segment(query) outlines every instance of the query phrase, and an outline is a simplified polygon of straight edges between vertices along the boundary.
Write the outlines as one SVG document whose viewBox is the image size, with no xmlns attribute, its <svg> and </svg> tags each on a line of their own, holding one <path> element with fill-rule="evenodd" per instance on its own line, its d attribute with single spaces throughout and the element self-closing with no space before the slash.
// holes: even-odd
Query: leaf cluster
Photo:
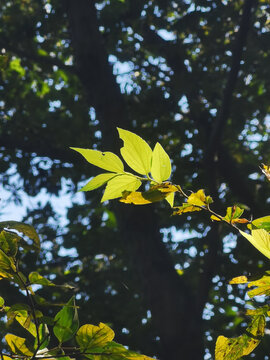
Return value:
<svg viewBox="0 0 270 360">
<path fill-rule="evenodd" d="M 241 217 L 245 210 L 236 205 L 227 207 L 225 216 L 216 213 L 210 206 L 213 202 L 212 196 L 206 196 L 203 189 L 186 194 L 180 186 L 167 181 L 171 174 L 171 168 L 170 159 L 160 144 L 156 144 L 153 152 L 147 143 L 139 136 L 126 130 L 118 129 L 120 137 L 124 142 L 124 146 L 121 150 L 122 156 L 128 165 L 138 173 L 145 176 L 144 178 L 137 175 L 125 172 L 122 161 L 113 153 L 103 153 L 91 150 L 72 148 L 80 153 L 92 164 L 107 170 L 113 170 L 115 174 L 100 174 L 80 190 L 85 191 L 93 190 L 107 183 L 105 191 L 101 201 L 117 198 L 122 202 L 130 204 L 141 205 L 149 204 L 158 201 L 167 200 L 173 209 L 173 216 L 203 210 L 208 212 L 212 221 L 224 222 L 236 230 L 264 255 L 270 259 L 270 216 L 250 220 Z M 265 306 L 254 310 L 249 310 L 247 313 L 252 319 L 244 334 L 236 338 L 218 337 L 216 344 L 215 356 L 216 360 L 236 360 L 251 353 L 259 344 L 264 334 L 266 318 L 270 313 L 270 306 Z M 270 277 L 268 273 L 259 279 L 248 284 L 257 288 L 248 292 L 249 297 L 270 294 Z M 175 193 L 187 200 L 180 206 L 175 206 L 174 201 Z M 149 181 L 149 189 L 143 192 L 136 191 L 142 184 L 141 180 Z M 247 283 L 246 277 L 232 279 L 231 283 Z M 238 225 L 247 224 L 250 234 L 240 229 Z M 133 179 L 133 188 L 130 181 L 125 183 L 124 179 L 129 176 Z M 268 167 L 264 166 L 263 171 L 269 179 Z M 99 176 L 104 176 L 104 182 L 98 182 Z"/>
<path fill-rule="evenodd" d="M 5 303 L 4 297 L 0 297 L 0 312 L 6 315 L 6 323 L 8 331 L 3 338 L 7 346 L 7 351 L 0 350 L 0 356 L 1 360 L 23 359 L 27 360 L 42 359 L 63 359 L 67 360 L 79 357 L 83 359 L 98 360 L 126 360 L 131 359 L 146 360 L 151 358 L 129 350 L 124 346 L 113 341 L 115 335 L 113 330 L 105 324 L 101 323 L 97 326 L 91 324 L 79 325 L 78 307 L 76 306 L 74 294 L 66 304 L 57 304 L 49 302 L 38 295 L 38 288 L 43 287 L 58 287 L 71 291 L 72 287 L 68 285 L 57 285 L 36 271 L 32 272 L 27 275 L 20 271 L 20 264 L 18 256 L 21 250 L 39 252 L 40 248 L 39 237 L 33 227 L 20 222 L 10 221 L 0 223 L 0 280 L 6 279 L 25 295 L 25 301 L 11 305 Z M 45 315 L 44 305 L 61 307 L 54 317 Z M 17 324 L 21 329 L 22 336 L 16 334 Z"/>
</svg>

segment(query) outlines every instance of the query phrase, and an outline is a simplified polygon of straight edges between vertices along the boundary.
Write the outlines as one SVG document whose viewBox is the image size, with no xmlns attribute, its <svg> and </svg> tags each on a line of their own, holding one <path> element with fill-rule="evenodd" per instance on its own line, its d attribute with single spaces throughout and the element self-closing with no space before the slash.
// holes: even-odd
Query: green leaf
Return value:
<svg viewBox="0 0 270 360">
<path fill-rule="evenodd" d="M 151 174 L 153 178 L 153 179 L 159 183 L 161 183 L 169 178 L 171 174 L 171 164 L 170 159 L 168 155 L 163 148 L 159 143 L 156 143 L 152 156 Z"/>
<path fill-rule="evenodd" d="M 16 72 L 22 77 L 25 75 L 25 70 L 21 65 L 21 59 L 17 58 L 15 58 L 11 60 L 9 64 L 10 69 Z"/>
<path fill-rule="evenodd" d="M 238 223 L 247 223 L 250 221 L 244 218 L 240 218 L 244 211 L 245 210 L 237 206 L 233 206 L 227 208 L 225 217 L 220 218 L 214 215 L 211 216 L 211 219 L 215 221 L 220 221 L 222 220 L 227 222 L 231 224 Z"/>
<path fill-rule="evenodd" d="M 103 152 L 96 150 L 71 147 L 71 149 L 72 149 L 80 153 L 89 163 L 105 170 L 110 171 L 116 173 L 123 173 L 124 171 L 124 167 L 123 163 L 119 157 L 115 154 L 111 152 Z"/>
<path fill-rule="evenodd" d="M 236 338 L 228 338 L 223 336 L 219 336 L 216 343 L 215 356 L 215 360 L 236 360 L 248 355 L 257 347 L 261 340 L 264 334 L 265 324 L 265 316 L 263 315 L 254 316 L 252 321 L 246 330 L 246 333 Z"/>
<path fill-rule="evenodd" d="M 248 287 L 256 287 L 256 288 L 249 291 L 248 290 L 248 295 L 251 299 L 252 298 L 255 296 L 262 295 L 269 296 L 270 294 L 270 275 L 263 275 L 262 277 L 256 280 L 252 281 L 249 282 Z"/>
<path fill-rule="evenodd" d="M 81 350 L 82 351 L 83 351 L 95 348 L 99 348 L 104 346 L 113 340 L 113 339 L 115 335 L 113 330 L 106 325 L 102 323 L 98 323 L 100 324 L 96 326 L 89 324 L 83 325 L 78 331 L 76 335 L 76 340 Z"/>
<path fill-rule="evenodd" d="M 0 248 L 0 279 L 3 278 L 13 278 L 13 276 L 16 271 L 16 265 L 15 267 L 14 261 L 12 257 L 8 257 Z"/>
<path fill-rule="evenodd" d="M 270 236 L 266 230 L 262 229 L 253 229 L 252 231 L 251 229 L 251 234 L 246 233 L 240 230 L 239 231 L 247 240 L 251 242 L 252 245 L 264 255 L 268 258 L 270 259 Z"/>
<path fill-rule="evenodd" d="M 31 356 L 33 355 L 33 351 L 27 343 L 26 339 L 24 338 L 22 338 L 12 334 L 7 334 L 5 337 L 5 339 L 12 352 L 15 354 L 22 355 Z"/>
<path fill-rule="evenodd" d="M 25 224 L 21 222 L 13 221 L 3 221 L 5 222 L 0 222 L 0 227 L 5 228 L 17 230 L 17 231 L 22 233 L 31 239 L 34 243 L 34 248 L 37 250 L 41 249 L 40 248 L 40 240 L 38 235 L 35 229 L 31 225 Z"/>
<path fill-rule="evenodd" d="M 0 307 L 3 307 L 5 302 L 3 297 L 0 296 Z"/>
<path fill-rule="evenodd" d="M 122 197 L 124 192 L 127 191 L 133 191 L 137 190 L 140 186 L 141 185 L 141 181 L 136 178 L 135 176 L 131 175 L 123 174 L 125 175 L 120 175 L 116 176 L 110 180 L 108 182 L 103 195 L 101 202 L 112 199 L 120 197 Z"/>
<path fill-rule="evenodd" d="M 45 348 L 46 348 L 49 343 L 50 340 L 49 331 L 47 324 L 43 324 L 43 323 L 39 325 L 38 331 L 39 335 L 40 343 L 41 344 L 39 348 L 41 350 Z M 35 349 L 36 348 L 38 344 L 37 338 L 36 336 L 34 347 L 35 345 Z"/>
<path fill-rule="evenodd" d="M 75 305 L 75 302 L 74 295 L 68 302 L 56 315 L 54 319 L 56 323 L 54 327 L 53 326 L 53 331 L 60 343 L 67 341 L 73 337 L 77 330 L 79 326 L 79 322 L 78 318 L 77 309 Z"/>
<path fill-rule="evenodd" d="M 135 134 L 129 131 L 117 127 L 119 133 L 119 137 L 123 140 L 124 144 L 120 151 L 122 156 L 128 165 L 139 174 L 146 175 L 151 172 L 152 151 L 149 145 L 142 138 Z"/>
<path fill-rule="evenodd" d="M 54 284 L 49 280 L 40 275 L 38 272 L 31 272 L 29 275 L 29 282 L 32 284 L 37 284 L 47 286 L 55 286 L 55 284 Z"/>
<path fill-rule="evenodd" d="M 92 360 L 109 360 L 107 359 L 116 360 L 153 360 L 153 359 L 144 355 L 140 354 L 137 353 L 128 349 L 122 345 L 117 343 L 113 341 L 110 341 L 102 350 L 100 354 L 100 355 L 92 357 L 93 356 L 89 355 L 87 357 Z"/>
<path fill-rule="evenodd" d="M 18 247 L 18 242 L 20 241 L 20 237 L 17 234 L 10 231 L 8 231 L 2 230 L 0 233 L 0 248 L 4 251 L 7 256 L 15 257 L 17 253 Z"/>
<path fill-rule="evenodd" d="M 270 216 L 264 216 L 266 217 L 262 217 L 254 220 L 252 222 L 251 228 L 253 224 L 255 227 L 264 229 L 269 232 L 270 232 Z"/>
<path fill-rule="evenodd" d="M 100 187 L 106 183 L 111 179 L 116 176 L 116 173 L 103 173 L 98 175 L 89 181 L 80 191 L 90 191 L 96 189 Z"/>
<path fill-rule="evenodd" d="M 14 313 L 16 313 L 15 319 L 17 320 L 19 324 L 29 332 L 36 338 L 37 334 L 36 328 L 35 324 L 31 321 L 31 317 L 27 310 L 18 310 Z"/>
</svg>

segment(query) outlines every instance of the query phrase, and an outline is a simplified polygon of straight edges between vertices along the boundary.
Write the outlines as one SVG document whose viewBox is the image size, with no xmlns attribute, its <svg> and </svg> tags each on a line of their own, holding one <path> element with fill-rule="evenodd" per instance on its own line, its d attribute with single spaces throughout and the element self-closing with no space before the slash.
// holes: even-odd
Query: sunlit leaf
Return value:
<svg viewBox="0 0 270 360">
<path fill-rule="evenodd" d="M 265 229 L 266 231 L 270 232 L 270 216 L 267 216 L 263 217 L 256 219 L 252 221 L 252 225 L 248 226 L 251 230 L 253 225 L 253 227 L 255 227 Z"/>
<path fill-rule="evenodd" d="M 89 181 L 84 187 L 79 190 L 82 191 L 91 191 L 100 187 L 105 184 L 109 180 L 116 176 L 116 173 L 103 173 L 98 175 Z"/>
<path fill-rule="evenodd" d="M 168 194 L 170 195 L 167 195 L 165 199 L 169 204 L 171 207 L 171 209 L 174 205 L 174 203 L 175 193 L 173 192 L 171 193 Z"/>
<path fill-rule="evenodd" d="M 4 251 L 7 256 L 15 257 L 18 249 L 18 242 L 20 241 L 20 237 L 15 233 L 9 231 L 3 230 L 0 233 L 0 248 Z"/>
<path fill-rule="evenodd" d="M 183 205 L 179 207 L 175 207 L 174 209 L 178 209 L 173 212 L 173 215 L 180 215 L 184 213 L 189 212 L 201 211 L 202 209 L 202 208 L 198 206 L 194 206 L 187 203 L 184 203 Z"/>
<path fill-rule="evenodd" d="M 125 194 L 123 196 L 120 200 L 122 202 L 130 204 L 142 205 L 149 204 L 155 202 L 161 201 L 164 199 L 166 199 L 178 189 L 175 186 L 168 183 L 163 183 L 163 184 L 152 186 L 148 191 L 142 192 L 128 192 Z M 173 204 L 173 198 L 169 199 Z"/>
<path fill-rule="evenodd" d="M 144 355 L 135 352 L 128 349 L 122 345 L 114 342 L 112 341 L 106 346 L 102 349 L 102 351 L 101 355 L 99 355 L 93 358 L 95 360 L 110 360 L 108 359 L 117 360 L 153 360 L 153 359 Z M 89 358 L 91 358 L 90 355 Z"/>
<path fill-rule="evenodd" d="M 210 196 L 206 196 L 203 189 L 199 189 L 196 193 L 192 193 L 189 197 L 188 196 L 187 203 L 191 205 L 201 206 L 205 206 L 213 202 L 212 198 Z"/>
<path fill-rule="evenodd" d="M 28 237 L 33 241 L 35 249 L 38 250 L 40 249 L 40 240 L 38 235 L 35 229 L 31 225 L 25 224 L 21 222 L 13 221 L 3 221 L 5 222 L 0 222 L 0 227 L 4 228 L 17 230 L 17 231 L 22 233 Z"/>
<path fill-rule="evenodd" d="M 224 336 L 219 336 L 216 343 L 215 352 L 215 360 L 234 360 L 241 359 L 242 356 L 250 354 L 258 345 L 261 341 L 256 339 L 251 338 L 245 334 L 236 338 L 228 338 Z"/>
<path fill-rule="evenodd" d="M 14 274 L 16 271 L 16 265 L 15 267 L 14 261 L 12 257 L 8 257 L 0 248 L 0 278 L 12 278 Z"/>
<path fill-rule="evenodd" d="M 18 310 L 17 309 L 15 318 L 20 324 L 20 325 L 28 331 L 35 337 L 37 336 L 36 326 L 35 325 L 31 320 L 31 316 L 27 310 Z"/>
<path fill-rule="evenodd" d="M 250 281 L 248 285 L 248 287 L 256 287 L 256 288 L 249 291 L 248 290 L 248 295 L 251 299 L 252 298 L 255 296 L 262 295 L 269 296 L 270 294 L 270 275 L 263 275 L 261 278 L 254 281 Z"/>
<path fill-rule="evenodd" d="M 120 151 L 122 156 L 128 165 L 139 174 L 146 175 L 151 172 L 152 151 L 149 145 L 142 138 L 135 134 L 129 131 L 117 127 L 119 133 L 119 137 L 123 140 L 124 144 Z"/>
<path fill-rule="evenodd" d="M 8 357 L 10 356 L 2 355 L 3 360 L 14 360 L 14 358 Z"/>
<path fill-rule="evenodd" d="M 77 309 L 75 305 L 74 295 L 69 301 L 56 315 L 54 319 L 55 320 L 55 324 L 53 328 L 53 332 L 61 344 L 62 343 L 72 338 L 76 332 L 79 326 L 79 322 L 78 318 Z"/>
<path fill-rule="evenodd" d="M 268 258 L 270 258 L 270 236 L 266 230 L 262 229 L 252 229 L 250 234 L 247 233 L 240 230 L 239 231 L 246 239 L 250 241 L 252 245 L 256 248 L 264 255 Z"/>
<path fill-rule="evenodd" d="M 111 152 L 103 152 L 96 150 L 71 147 L 71 149 L 72 149 L 80 153 L 89 163 L 105 170 L 110 171 L 116 173 L 121 173 L 124 171 L 124 167 L 123 163 L 119 157 L 115 154 Z"/>
<path fill-rule="evenodd" d="M 226 211 L 226 215 L 224 217 L 220 217 L 220 218 L 214 215 L 211 215 L 211 220 L 218 221 L 225 221 L 231 224 L 238 223 L 247 223 L 250 221 L 244 218 L 240 218 L 244 211 L 245 210 L 237 206 L 231 206 L 233 207 L 228 207 Z"/>
<path fill-rule="evenodd" d="M 268 166 L 264 164 L 262 164 L 262 168 L 261 169 L 262 171 L 269 181 L 270 181 L 270 166 Z"/>
<path fill-rule="evenodd" d="M 216 343 L 215 356 L 215 360 L 235 360 L 239 359 L 243 356 L 248 355 L 257 347 L 261 340 L 264 334 L 265 324 L 265 315 L 257 315 L 259 316 L 254 316 L 252 321 L 246 330 L 246 333 L 236 338 L 228 338 L 223 336 L 219 336 Z"/>
<path fill-rule="evenodd" d="M 29 275 L 29 282 L 32 284 L 37 284 L 47 286 L 55 286 L 51 281 L 47 279 L 42 276 L 37 272 L 31 272 Z"/>
<path fill-rule="evenodd" d="M 209 204 L 213 202 L 212 198 L 210 196 L 206 196 L 204 192 L 205 191 L 201 189 L 196 192 L 197 193 L 192 193 L 188 198 L 186 204 L 185 202 L 182 206 L 174 208 L 178 210 L 173 211 L 173 215 L 180 215 L 184 213 L 189 212 L 199 211 L 201 210 Z"/>
<path fill-rule="evenodd" d="M 248 282 L 248 278 L 245 276 L 237 276 L 239 277 L 235 277 L 231 280 L 230 280 L 229 284 L 243 284 Z"/>
<path fill-rule="evenodd" d="M 104 346 L 113 340 L 113 339 L 115 335 L 113 330 L 106 325 L 102 323 L 101 323 L 97 326 L 93 326 L 95 325 L 88 324 L 81 326 L 76 335 L 76 340 L 81 350 L 82 351 L 83 351 L 95 348 L 99 348 Z"/>
<path fill-rule="evenodd" d="M 27 343 L 26 339 L 24 338 L 22 338 L 12 334 L 7 334 L 5 337 L 5 339 L 12 352 L 15 354 L 21 355 L 32 356 L 33 354 L 33 349 L 30 349 L 30 347 Z"/>
<path fill-rule="evenodd" d="M 163 148 L 159 143 L 156 143 L 152 156 L 151 174 L 153 178 L 153 179 L 159 183 L 161 183 L 169 178 L 171 174 L 171 164 L 170 159 L 168 155 Z"/>
<path fill-rule="evenodd" d="M 50 340 L 49 331 L 47 324 L 43 324 L 43 323 L 39 325 L 38 329 L 40 344 L 41 344 L 39 348 L 40 350 L 45 349 L 48 345 Z M 38 344 L 37 337 L 36 337 L 34 346 L 37 347 Z"/>
<path fill-rule="evenodd" d="M 132 175 L 128 175 L 124 174 L 125 175 L 120 175 L 116 176 L 110 180 L 108 182 L 105 189 L 101 202 L 112 199 L 120 197 L 122 197 L 125 191 L 133 191 L 137 190 L 140 186 L 141 185 L 141 181 L 136 178 L 136 177 Z"/>
<path fill-rule="evenodd" d="M 3 297 L 0 296 L 0 307 L 3 307 L 5 302 Z"/>
<path fill-rule="evenodd" d="M 16 72 L 22 77 L 25 75 L 25 70 L 21 65 L 21 59 L 17 58 L 15 58 L 11 60 L 9 64 L 10 69 Z"/>
</svg>

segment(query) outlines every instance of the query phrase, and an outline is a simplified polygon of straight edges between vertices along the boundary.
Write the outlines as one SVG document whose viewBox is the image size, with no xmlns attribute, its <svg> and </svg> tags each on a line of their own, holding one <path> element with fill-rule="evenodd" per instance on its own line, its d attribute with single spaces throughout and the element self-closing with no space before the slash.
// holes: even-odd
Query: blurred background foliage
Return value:
<svg viewBox="0 0 270 360">
<path fill-rule="evenodd" d="M 185 191 L 203 189 L 215 199 L 214 208 L 225 216 L 226 207 L 241 203 L 246 208 L 245 217 L 254 218 L 269 214 L 270 186 L 259 171 L 261 161 L 269 165 L 270 97 L 270 10 L 268 1 L 256 0 L 215 1 L 203 0 L 100 0 L 7 0 L 0 5 L 0 126 L 1 215 L 4 220 L 23 220 L 34 225 L 42 239 L 42 251 L 37 270 L 57 282 L 74 284 L 82 320 L 92 323 L 103 322 L 111 324 L 117 335 L 117 341 L 160 359 L 212 359 L 217 335 L 238 336 L 246 326 L 245 307 L 256 306 L 262 299 L 245 302 L 245 287 L 227 285 L 230 278 L 243 274 L 255 274 L 269 268 L 268 261 L 243 238 L 239 238 L 226 226 L 212 223 L 206 213 L 170 217 L 171 211 L 166 203 L 137 207 L 118 203 L 100 204 L 101 192 L 77 194 L 78 188 L 98 172 L 68 148 L 72 146 L 119 152 L 120 142 L 117 138 L 116 125 L 132 131 L 148 140 L 151 147 L 158 140 L 173 160 L 173 182 L 182 186 Z M 45 294 L 55 302 L 67 301 L 71 294 L 49 287 Z M 269 359 L 268 334 L 255 353 L 246 358 Z M 35 260 L 31 254 L 24 254 L 21 261 L 26 272 L 35 270 Z M 10 303 L 17 300 L 8 286 L 1 286 L 0 294 Z"/>
</svg>

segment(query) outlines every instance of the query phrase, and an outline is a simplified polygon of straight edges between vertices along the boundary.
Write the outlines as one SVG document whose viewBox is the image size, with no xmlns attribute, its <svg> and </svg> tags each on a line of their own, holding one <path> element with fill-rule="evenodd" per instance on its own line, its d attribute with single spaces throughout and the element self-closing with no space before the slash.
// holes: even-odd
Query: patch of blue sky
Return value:
<svg viewBox="0 0 270 360">
<path fill-rule="evenodd" d="M 235 234 L 231 233 L 228 234 L 228 235 L 223 238 L 223 253 L 229 253 L 236 247 L 237 241 L 237 236 Z"/>
<path fill-rule="evenodd" d="M 116 80 L 120 87 L 122 93 L 130 93 L 134 88 L 134 83 L 132 79 L 133 74 L 134 66 L 132 62 L 122 62 L 118 61 L 117 57 L 113 55 L 109 55 L 108 59 L 109 61 L 113 66 L 113 72 L 116 77 Z"/>
<path fill-rule="evenodd" d="M 169 31 L 165 29 L 161 29 L 157 31 L 158 35 L 163 39 L 167 41 L 172 41 L 177 39 L 175 38 L 177 38 L 175 33 L 171 31 Z"/>
<path fill-rule="evenodd" d="M 202 235 L 194 230 L 193 231 L 185 230 L 186 231 L 181 230 L 177 230 L 175 226 L 170 227 L 172 228 L 164 228 L 159 231 L 163 234 L 163 241 L 168 243 L 169 239 L 174 242 L 179 242 L 186 241 L 192 238 L 196 237 L 200 238 Z"/>
</svg>

